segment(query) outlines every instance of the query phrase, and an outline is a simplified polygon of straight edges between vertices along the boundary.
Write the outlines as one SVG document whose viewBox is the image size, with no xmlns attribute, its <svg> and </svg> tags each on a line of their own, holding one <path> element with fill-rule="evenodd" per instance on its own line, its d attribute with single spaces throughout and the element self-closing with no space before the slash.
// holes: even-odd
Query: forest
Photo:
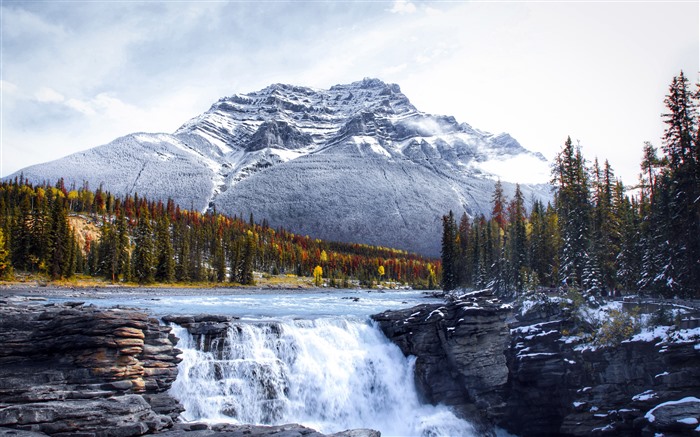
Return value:
<svg viewBox="0 0 700 437">
<path fill-rule="evenodd" d="M 264 220 L 257 224 L 251 215 L 248 220 L 212 212 L 204 213 L 182 209 L 172 201 L 151 201 L 136 194 L 118 197 L 99 188 L 93 192 L 85 183 L 82 187 L 66 187 L 62 179 L 54 185 L 45 184 L 34 186 L 21 178 L 0 183 L 0 279 L 12 279 L 16 272 L 27 272 L 43 275 L 53 280 L 83 275 L 102 278 L 113 283 L 210 283 L 254 285 L 254 271 L 272 275 L 315 276 L 317 286 L 325 279 L 329 286 L 348 287 L 351 279 L 359 280 L 361 285 L 368 286 L 384 281 L 410 285 L 416 288 L 433 288 L 439 286 L 440 262 L 400 250 L 357 244 L 324 241 L 294 234 L 281 228 L 274 229 Z M 88 233 L 80 238 L 71 219 L 93 224 L 100 234 L 92 236 Z"/>
<path fill-rule="evenodd" d="M 554 161 L 552 169 L 553 202 L 546 205 L 537 201 L 528 213 L 519 186 L 511 200 L 505 199 L 499 182 L 492 196 L 492 214 L 471 219 L 464 214 L 458 221 L 451 212 L 443 217 L 442 254 L 443 273 L 442 284 L 445 291 L 461 287 L 490 287 L 500 294 L 512 296 L 519 292 L 545 288 L 575 289 L 591 294 L 603 296 L 628 292 L 667 297 L 700 297 L 700 136 L 698 108 L 700 101 L 700 84 L 693 90 L 683 72 L 673 78 L 664 102 L 667 111 L 661 115 L 665 127 L 661 152 L 649 142 L 644 144 L 638 185 L 625 187 L 606 160 L 602 165 L 597 158 L 591 163 L 584 158 L 580 146 L 567 139 Z"/>
</svg>

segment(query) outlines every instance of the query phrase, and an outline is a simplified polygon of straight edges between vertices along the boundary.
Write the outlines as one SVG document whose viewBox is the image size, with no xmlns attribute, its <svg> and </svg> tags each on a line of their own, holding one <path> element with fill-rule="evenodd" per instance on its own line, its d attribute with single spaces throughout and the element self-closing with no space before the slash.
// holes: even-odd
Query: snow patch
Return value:
<svg viewBox="0 0 700 437">
<path fill-rule="evenodd" d="M 693 402 L 700 403 L 700 399 L 693 397 L 686 397 L 676 401 L 670 401 L 662 403 L 658 405 L 649 411 L 644 415 L 645 419 L 651 423 L 655 422 L 656 419 L 653 413 L 658 409 L 665 406 L 674 405 Z"/>
<path fill-rule="evenodd" d="M 642 402 L 658 398 L 658 395 L 652 390 L 648 390 L 644 392 L 643 392 L 632 397 L 633 402 L 634 401 L 638 401 Z"/>
</svg>

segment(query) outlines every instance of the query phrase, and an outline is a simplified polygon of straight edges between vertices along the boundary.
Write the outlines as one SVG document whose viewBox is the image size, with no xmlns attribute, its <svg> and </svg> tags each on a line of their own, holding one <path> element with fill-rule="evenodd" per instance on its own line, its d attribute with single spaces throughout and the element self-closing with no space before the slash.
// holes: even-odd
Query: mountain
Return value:
<svg viewBox="0 0 700 437">
<path fill-rule="evenodd" d="M 173 199 L 183 207 L 203 210 L 216 207 L 217 211 L 269 220 L 271 226 L 280 226 L 318 238 L 356 242 L 400 248 L 434 256 L 439 254 L 441 215 L 452 209 L 456 215 L 488 213 L 496 178 L 512 182 L 511 169 L 519 167 L 546 174 L 548 161 L 541 155 L 527 150 L 508 134 L 493 135 L 456 121 L 453 117 L 426 114 L 416 109 L 398 87 L 372 78 L 324 90 L 280 84 L 271 85 L 259 91 L 222 98 L 206 112 L 190 120 L 172 134 L 133 133 L 108 144 L 46 163 L 27 167 L 9 178 L 22 174 L 33 182 L 54 181 L 63 176 L 67 184 L 87 182 L 94 187 L 99 185 L 116 194 L 136 193 L 152 198 Z M 551 198 L 547 184 L 521 186 L 527 200 Z M 506 195 L 513 195 L 514 183 L 503 182 Z"/>
</svg>

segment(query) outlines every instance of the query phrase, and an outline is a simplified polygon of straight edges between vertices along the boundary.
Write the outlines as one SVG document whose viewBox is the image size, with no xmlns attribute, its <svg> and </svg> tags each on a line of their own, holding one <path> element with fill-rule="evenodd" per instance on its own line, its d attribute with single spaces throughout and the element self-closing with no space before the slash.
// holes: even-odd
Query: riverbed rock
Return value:
<svg viewBox="0 0 700 437">
<path fill-rule="evenodd" d="M 195 343 L 201 345 L 202 351 L 207 352 L 211 352 L 221 356 L 224 350 L 229 346 L 226 340 L 228 330 L 231 329 L 231 322 L 239 318 L 232 316 L 203 314 L 191 315 L 178 315 L 166 315 L 161 318 L 165 323 L 172 324 L 176 324 L 186 329 L 192 336 Z"/>
<path fill-rule="evenodd" d="M 367 429 L 357 429 L 344 431 L 328 435 L 320 433 L 310 428 L 297 424 L 290 424 L 275 426 L 221 424 L 210 425 L 202 423 L 196 423 L 192 424 L 177 424 L 169 430 L 158 434 L 159 437 L 265 437 L 377 437 L 382 437 L 378 431 Z"/>
<path fill-rule="evenodd" d="M 175 348 L 176 339 L 170 333 L 171 328 L 141 311 L 121 308 L 101 309 L 72 302 L 66 305 L 50 304 L 41 301 L 21 302 L 2 300 L 0 304 L 0 426 L 55 435 L 79 434 L 84 436 L 95 435 L 136 436 L 170 427 L 182 408 L 167 392 L 176 377 L 180 351 Z"/>
</svg>

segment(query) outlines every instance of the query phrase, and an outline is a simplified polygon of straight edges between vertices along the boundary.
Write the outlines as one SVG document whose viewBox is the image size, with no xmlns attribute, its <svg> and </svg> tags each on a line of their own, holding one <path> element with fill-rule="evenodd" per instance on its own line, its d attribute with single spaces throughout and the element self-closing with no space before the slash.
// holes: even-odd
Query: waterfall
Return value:
<svg viewBox="0 0 700 437">
<path fill-rule="evenodd" d="M 214 352 L 203 352 L 204 344 L 197 344 L 184 328 L 174 326 L 174 333 L 181 339 L 177 346 L 183 351 L 183 360 L 179 366 L 179 374 L 170 393 L 181 401 L 186 410 L 183 414 L 185 420 L 261 424 L 299 423 L 327 434 L 353 428 L 371 428 L 381 431 L 383 436 L 434 436 L 475 435 L 470 424 L 458 418 L 446 407 L 420 404 L 413 379 L 414 359 L 404 357 L 400 349 L 388 341 L 377 327 L 368 321 L 341 319 L 315 319 L 236 323 L 231 325 L 225 338 L 214 340 L 222 343 L 208 349 Z"/>
</svg>

